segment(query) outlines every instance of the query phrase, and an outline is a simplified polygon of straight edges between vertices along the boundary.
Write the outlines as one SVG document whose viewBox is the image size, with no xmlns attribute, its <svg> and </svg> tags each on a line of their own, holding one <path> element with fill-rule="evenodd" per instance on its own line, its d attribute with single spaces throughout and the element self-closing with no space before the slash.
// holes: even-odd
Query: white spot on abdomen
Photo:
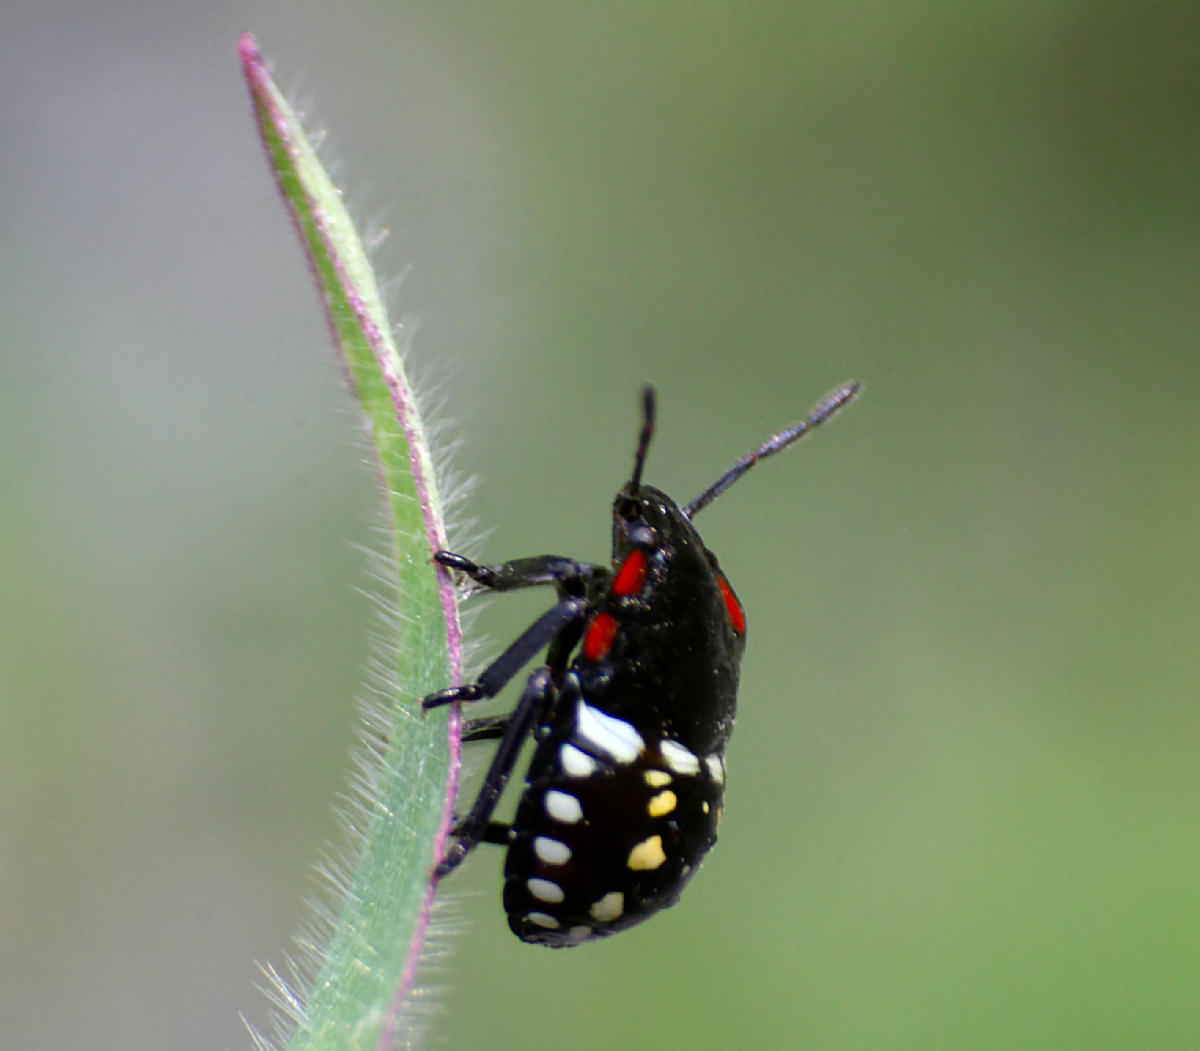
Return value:
<svg viewBox="0 0 1200 1051">
<path fill-rule="evenodd" d="M 560 764 L 565 774 L 570 777 L 579 778 L 587 777 L 596 771 L 598 764 L 593 758 L 571 744 L 563 744 L 560 749 Z"/>
<path fill-rule="evenodd" d="M 562 888 L 552 881 L 538 878 L 531 878 L 526 881 L 527 888 L 532 896 L 549 904 L 556 904 L 562 902 L 565 896 Z"/>
<path fill-rule="evenodd" d="M 676 773 L 683 775 L 697 775 L 700 770 L 700 762 L 696 755 L 680 743 L 670 740 L 665 740 L 659 743 L 659 751 L 667 765 Z"/>
<path fill-rule="evenodd" d="M 582 820 L 583 814 L 581 803 L 575 796 L 556 790 L 548 790 L 544 798 L 544 807 L 546 812 L 552 819 L 565 824 L 575 824 Z"/>
<path fill-rule="evenodd" d="M 581 701 L 577 704 L 575 732 L 580 743 L 607 755 L 619 763 L 631 763 L 644 750 L 644 740 L 631 724 L 607 714 Z"/>
<path fill-rule="evenodd" d="M 535 854 L 539 860 L 546 864 L 555 865 L 565 864 L 570 860 L 572 853 L 570 848 L 567 844 L 549 837 L 538 836 L 533 839 L 532 845 Z"/>
</svg>

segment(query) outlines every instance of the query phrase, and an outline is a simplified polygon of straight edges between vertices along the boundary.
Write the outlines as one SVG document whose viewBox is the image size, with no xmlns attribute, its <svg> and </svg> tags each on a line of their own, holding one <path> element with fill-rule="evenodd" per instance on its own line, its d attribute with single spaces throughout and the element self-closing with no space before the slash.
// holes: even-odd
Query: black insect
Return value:
<svg viewBox="0 0 1200 1051">
<path fill-rule="evenodd" d="M 451 872 L 480 841 L 507 846 L 503 900 L 511 929 L 521 940 L 557 947 L 573 946 L 627 928 L 674 903 L 716 839 L 725 782 L 725 750 L 734 722 L 740 662 L 745 645 L 746 617 L 740 601 L 692 523 L 693 517 L 758 462 L 784 449 L 833 415 L 856 395 L 861 385 L 850 382 L 819 402 L 805 420 L 779 433 L 739 461 L 686 506 L 640 481 L 655 422 L 655 390 L 644 388 L 642 424 L 631 481 L 613 499 L 612 569 L 550 554 L 484 566 L 444 550 L 434 555 L 438 564 L 465 574 L 484 589 L 502 591 L 543 584 L 555 586 L 558 601 L 483 671 L 477 682 L 439 691 L 423 699 L 424 708 L 493 697 L 545 646 L 546 662 L 531 674 L 512 714 L 467 722 L 463 740 L 500 740 L 474 804 L 454 830 L 454 840 L 435 871 L 439 878 Z M 537 743 L 512 824 L 490 820 L 523 744 L 531 732 Z"/>
</svg>

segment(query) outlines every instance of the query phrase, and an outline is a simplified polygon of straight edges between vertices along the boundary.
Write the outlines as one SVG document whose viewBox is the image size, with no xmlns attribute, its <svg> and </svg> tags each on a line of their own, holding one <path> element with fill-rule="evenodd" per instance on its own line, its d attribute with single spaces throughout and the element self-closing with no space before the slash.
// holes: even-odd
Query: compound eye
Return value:
<svg viewBox="0 0 1200 1051">
<path fill-rule="evenodd" d="M 618 516 L 627 521 L 634 520 L 642 516 L 642 504 L 639 499 L 631 497 L 626 497 L 621 500 L 616 509 Z"/>
</svg>

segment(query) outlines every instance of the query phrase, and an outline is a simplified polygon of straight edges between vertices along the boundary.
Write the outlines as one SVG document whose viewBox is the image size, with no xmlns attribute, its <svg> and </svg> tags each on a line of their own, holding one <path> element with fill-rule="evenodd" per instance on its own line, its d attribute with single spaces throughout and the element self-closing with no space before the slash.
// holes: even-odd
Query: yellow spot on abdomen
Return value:
<svg viewBox="0 0 1200 1051">
<path fill-rule="evenodd" d="M 677 804 L 677 798 L 674 792 L 670 790 L 666 790 L 654 796 L 649 802 L 648 807 L 649 816 L 656 818 L 663 816 L 673 811 Z"/>
<path fill-rule="evenodd" d="M 639 843 L 632 849 L 627 860 L 627 867 L 632 870 L 639 871 L 647 871 L 656 869 L 664 863 L 666 858 L 663 848 L 661 835 L 654 835 Z"/>
</svg>

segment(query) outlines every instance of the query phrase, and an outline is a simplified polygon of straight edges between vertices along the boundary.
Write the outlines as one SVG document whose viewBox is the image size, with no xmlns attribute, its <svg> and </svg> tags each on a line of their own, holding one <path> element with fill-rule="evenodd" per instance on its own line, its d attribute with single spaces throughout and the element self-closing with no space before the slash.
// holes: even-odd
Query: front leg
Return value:
<svg viewBox="0 0 1200 1051">
<path fill-rule="evenodd" d="M 591 582 L 608 578 L 609 572 L 605 567 L 580 562 L 563 556 L 545 555 L 522 558 L 490 566 L 477 564 L 461 555 L 443 550 L 434 553 L 434 561 L 443 566 L 463 573 L 482 587 L 490 590 L 504 591 L 553 583 L 562 594 L 583 595 Z"/>
</svg>

